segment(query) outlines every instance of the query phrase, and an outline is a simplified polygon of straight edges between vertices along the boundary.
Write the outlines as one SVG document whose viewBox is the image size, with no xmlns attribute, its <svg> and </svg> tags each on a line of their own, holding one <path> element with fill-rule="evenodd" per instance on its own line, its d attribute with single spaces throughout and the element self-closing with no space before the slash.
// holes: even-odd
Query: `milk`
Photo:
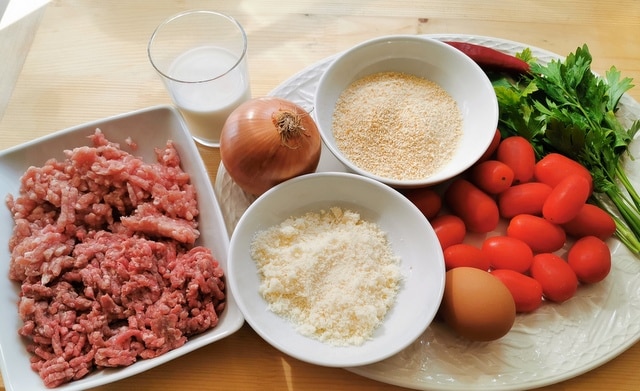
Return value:
<svg viewBox="0 0 640 391">
<path fill-rule="evenodd" d="M 180 110 L 195 140 L 205 145 L 212 146 L 218 146 L 221 131 L 227 117 L 238 105 L 250 98 L 250 90 L 245 58 L 237 65 L 238 59 L 225 49 L 214 46 L 202 46 L 188 50 L 176 58 L 169 67 L 168 74 L 172 79 L 165 79 L 173 100 Z"/>
</svg>

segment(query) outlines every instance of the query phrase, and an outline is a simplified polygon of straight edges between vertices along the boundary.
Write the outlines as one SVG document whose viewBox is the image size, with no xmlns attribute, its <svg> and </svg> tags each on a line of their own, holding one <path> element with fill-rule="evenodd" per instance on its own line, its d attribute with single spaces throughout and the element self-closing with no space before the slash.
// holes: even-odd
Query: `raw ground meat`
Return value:
<svg viewBox="0 0 640 391">
<path fill-rule="evenodd" d="M 30 167 L 22 177 L 20 193 L 15 198 L 8 194 L 7 203 L 16 224 L 9 244 L 11 259 L 9 277 L 21 285 L 18 310 L 23 323 L 18 334 L 26 338 L 33 369 L 38 372 L 47 387 L 54 387 L 83 377 L 95 369 L 130 365 L 140 359 L 152 358 L 183 345 L 189 337 L 216 326 L 219 316 L 225 305 L 225 288 L 223 271 L 208 248 L 193 245 L 200 234 L 197 228 L 198 208 L 196 194 L 189 177 L 180 167 L 180 159 L 170 140 L 164 149 L 156 149 L 157 163 L 146 163 L 107 140 L 98 128 L 91 138 L 94 145 L 67 151 L 65 161 L 49 160 L 43 167 Z M 136 145 L 128 140 L 130 148 Z"/>
</svg>

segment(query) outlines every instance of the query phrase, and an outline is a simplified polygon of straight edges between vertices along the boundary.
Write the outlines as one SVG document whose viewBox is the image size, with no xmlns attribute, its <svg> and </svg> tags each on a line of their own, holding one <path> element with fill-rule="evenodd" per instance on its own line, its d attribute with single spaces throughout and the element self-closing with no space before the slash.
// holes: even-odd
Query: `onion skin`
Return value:
<svg viewBox="0 0 640 391">
<path fill-rule="evenodd" d="M 258 196 L 280 183 L 297 176 L 315 172 L 319 162 L 322 142 L 316 125 L 310 114 L 293 102 L 277 97 L 259 97 L 245 102 L 236 108 L 228 117 L 221 132 L 220 145 L 221 161 L 229 175 L 239 187 L 247 193 Z"/>
</svg>

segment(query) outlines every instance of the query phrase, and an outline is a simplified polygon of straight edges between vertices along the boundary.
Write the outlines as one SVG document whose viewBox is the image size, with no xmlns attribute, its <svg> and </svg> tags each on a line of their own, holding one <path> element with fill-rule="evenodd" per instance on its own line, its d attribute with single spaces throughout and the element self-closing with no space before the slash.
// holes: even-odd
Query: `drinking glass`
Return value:
<svg viewBox="0 0 640 391">
<path fill-rule="evenodd" d="M 184 118 L 193 138 L 202 145 L 218 148 L 221 131 L 227 117 L 237 106 L 251 97 L 247 61 L 247 36 L 241 25 L 232 17 L 218 12 L 202 10 L 181 12 L 167 19 L 156 28 L 148 43 L 148 54 L 150 62 L 159 74 L 173 102 L 178 108 Z"/>
</svg>

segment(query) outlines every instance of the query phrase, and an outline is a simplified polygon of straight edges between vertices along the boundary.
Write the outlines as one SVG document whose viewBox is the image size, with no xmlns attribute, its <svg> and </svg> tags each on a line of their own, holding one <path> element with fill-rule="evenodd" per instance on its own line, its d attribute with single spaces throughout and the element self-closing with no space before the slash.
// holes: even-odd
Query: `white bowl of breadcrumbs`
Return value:
<svg viewBox="0 0 640 391">
<path fill-rule="evenodd" d="M 416 35 L 392 35 L 365 41 L 338 55 L 321 76 L 316 90 L 314 114 L 323 140 L 329 150 L 349 171 L 372 178 L 397 188 L 423 187 L 440 183 L 461 173 L 478 160 L 487 149 L 495 133 L 498 121 L 498 104 L 491 82 L 479 66 L 458 50 L 438 40 Z"/>
<path fill-rule="evenodd" d="M 273 187 L 252 203 L 240 219 L 230 241 L 228 283 L 246 320 L 259 335 L 277 349 L 297 359 L 318 365 L 337 367 L 352 367 L 380 361 L 401 351 L 422 335 L 435 317 L 443 294 L 445 272 L 443 255 L 434 231 L 419 210 L 401 194 L 381 182 L 352 173 L 324 172 L 300 176 Z"/>
</svg>

